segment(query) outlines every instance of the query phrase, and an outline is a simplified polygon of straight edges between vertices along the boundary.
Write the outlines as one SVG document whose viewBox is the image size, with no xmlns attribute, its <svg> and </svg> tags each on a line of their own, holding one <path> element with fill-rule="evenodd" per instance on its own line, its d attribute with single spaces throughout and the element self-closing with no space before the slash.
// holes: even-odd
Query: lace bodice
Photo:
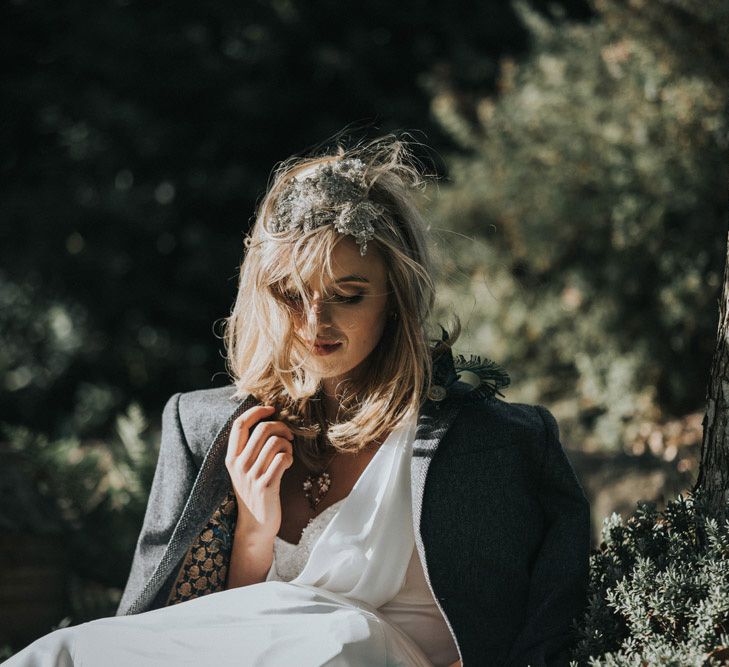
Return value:
<svg viewBox="0 0 729 667">
<path fill-rule="evenodd" d="M 319 537 L 333 518 L 346 498 L 345 497 L 324 510 L 318 515 L 310 520 L 303 530 L 298 544 L 292 544 L 277 536 L 274 540 L 274 557 L 266 580 L 290 581 L 297 577 L 303 570 L 308 560 L 313 547 Z"/>
</svg>

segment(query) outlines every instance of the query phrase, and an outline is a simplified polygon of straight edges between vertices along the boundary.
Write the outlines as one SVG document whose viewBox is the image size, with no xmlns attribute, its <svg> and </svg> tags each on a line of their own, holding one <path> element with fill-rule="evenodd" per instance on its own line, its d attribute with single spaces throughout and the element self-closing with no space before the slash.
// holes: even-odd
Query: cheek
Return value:
<svg viewBox="0 0 729 667">
<path fill-rule="evenodd" d="M 381 308 L 372 308 L 355 313 L 351 313 L 347 316 L 343 316 L 342 328 L 352 340 L 350 342 L 356 342 L 363 346 L 373 346 L 379 339 L 387 321 Z"/>
</svg>

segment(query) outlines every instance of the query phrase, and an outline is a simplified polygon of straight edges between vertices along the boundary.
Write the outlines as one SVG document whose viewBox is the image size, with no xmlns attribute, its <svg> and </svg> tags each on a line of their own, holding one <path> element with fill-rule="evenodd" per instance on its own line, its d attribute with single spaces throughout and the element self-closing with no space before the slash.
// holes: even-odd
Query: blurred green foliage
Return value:
<svg viewBox="0 0 729 667">
<path fill-rule="evenodd" d="M 136 542 L 157 459 L 158 430 L 150 429 L 140 406 L 133 403 L 116 420 L 114 432 L 104 440 L 89 439 L 84 441 L 71 437 L 52 440 L 23 426 L 2 425 L 3 459 L 7 463 L 0 472 L 0 529 L 6 535 L 29 533 L 37 535 L 59 535 L 65 548 L 67 560 L 77 575 L 107 586 L 117 585 L 128 574 L 129 552 Z M 78 615 L 89 617 L 79 606 L 77 596 L 69 595 Z"/>
<path fill-rule="evenodd" d="M 529 35 L 507 3 L 368 3 L 264 1 L 246 4 L 225 0 L 212 7 L 186 2 L 153 4 L 123 0 L 55 4 L 46 0 L 16 0 L 8 5 L 4 33 L 9 70 L 0 83 L 3 190 L 0 235 L 0 289 L 4 300 L 3 343 L 10 339 L 10 350 L 0 358 L 0 418 L 59 435 L 101 435 L 121 408 L 133 399 L 157 411 L 173 392 L 228 383 L 214 324 L 228 314 L 233 301 L 242 240 L 274 164 L 351 126 L 355 134 L 378 134 L 397 128 L 417 128 L 417 138 L 437 148 L 452 145 L 429 111 L 429 94 L 422 80 L 447 69 L 467 91 L 492 90 L 498 56 L 523 52 Z M 69 417 L 92 393 L 99 398 L 99 417 L 84 425 Z M 567 0 L 577 14 L 585 14 L 583 2 Z"/>
<path fill-rule="evenodd" d="M 512 373 L 516 391 L 509 398 L 547 402 L 554 407 L 569 441 L 590 448 L 618 448 L 635 434 L 641 422 L 702 408 L 718 317 L 717 304 L 726 250 L 729 125 L 729 10 L 726 3 L 650 3 L 603 0 L 596 3 L 595 21 L 546 20 L 523 4 L 516 5 L 534 37 L 532 52 L 524 61 L 503 60 L 497 96 L 483 96 L 465 105 L 456 84 L 440 81 L 433 89 L 433 109 L 444 126 L 469 153 L 447 157 L 453 182 L 442 185 L 431 210 L 433 228 L 440 233 L 443 259 L 442 305 L 455 303 L 469 325 L 470 344 L 500 360 Z"/>
</svg>

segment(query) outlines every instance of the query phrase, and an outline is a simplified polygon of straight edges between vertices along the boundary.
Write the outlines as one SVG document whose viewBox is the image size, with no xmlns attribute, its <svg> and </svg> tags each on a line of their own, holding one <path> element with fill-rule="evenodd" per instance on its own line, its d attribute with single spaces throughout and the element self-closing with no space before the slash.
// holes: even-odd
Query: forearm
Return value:
<svg viewBox="0 0 729 667">
<path fill-rule="evenodd" d="M 263 582 L 265 579 L 273 561 L 273 540 L 269 538 L 262 538 L 251 531 L 244 525 L 236 524 L 226 588 L 235 588 Z"/>
</svg>

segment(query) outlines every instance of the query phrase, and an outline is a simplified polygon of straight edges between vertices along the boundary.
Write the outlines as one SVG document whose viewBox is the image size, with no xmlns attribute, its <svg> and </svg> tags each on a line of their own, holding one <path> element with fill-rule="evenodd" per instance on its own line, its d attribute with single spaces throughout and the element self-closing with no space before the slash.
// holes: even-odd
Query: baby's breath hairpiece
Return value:
<svg viewBox="0 0 729 667">
<path fill-rule="evenodd" d="M 271 229 L 276 233 L 296 228 L 309 231 L 325 224 L 333 224 L 338 232 L 353 236 L 360 247 L 360 255 L 366 255 L 367 241 L 374 238 L 373 221 L 384 212 L 384 207 L 369 200 L 365 176 L 366 166 L 362 160 L 355 158 L 347 158 L 316 166 L 313 174 L 301 179 L 292 178 L 283 188 L 277 199 Z"/>
</svg>

